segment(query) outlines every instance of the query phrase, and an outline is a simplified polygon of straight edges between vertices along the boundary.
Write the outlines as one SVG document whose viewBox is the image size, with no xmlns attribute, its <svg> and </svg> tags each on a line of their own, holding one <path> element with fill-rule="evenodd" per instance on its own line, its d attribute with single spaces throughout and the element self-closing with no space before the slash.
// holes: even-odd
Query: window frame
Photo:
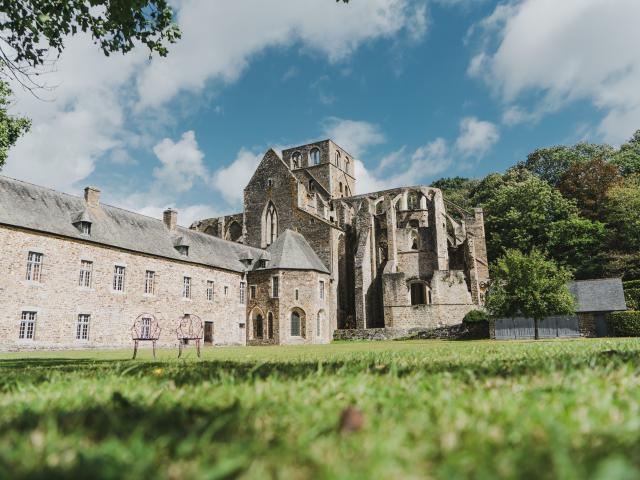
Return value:
<svg viewBox="0 0 640 480">
<path fill-rule="evenodd" d="M 84 288 L 91 288 L 92 285 L 93 261 L 87 260 L 81 260 L 79 275 L 79 279 L 78 286 Z"/>
<path fill-rule="evenodd" d="M 112 291 L 124 293 L 125 289 L 126 273 L 126 267 L 122 265 L 114 265 L 114 274 L 112 286 Z"/>
<path fill-rule="evenodd" d="M 26 280 L 37 283 L 42 283 L 42 270 L 44 254 L 40 252 L 32 251 L 28 251 L 27 260 L 27 265 Z"/>
<path fill-rule="evenodd" d="M 249 297 L 251 300 L 255 300 L 257 296 L 257 286 L 255 285 L 250 285 L 249 288 Z"/>
<path fill-rule="evenodd" d="M 76 325 L 76 340 L 85 341 L 89 340 L 90 325 L 91 315 L 89 314 L 78 314 L 78 317 Z"/>
<path fill-rule="evenodd" d="M 37 311 L 29 310 L 25 310 L 21 312 L 21 318 L 20 322 L 18 339 L 25 341 L 33 341 L 35 338 L 35 331 L 37 319 Z"/>
<path fill-rule="evenodd" d="M 290 336 L 295 337 L 302 337 L 302 317 L 298 311 L 296 310 L 295 310 L 291 312 L 290 317 Z M 294 333 L 294 314 L 297 318 L 297 334 Z"/>
<path fill-rule="evenodd" d="M 319 292 L 319 299 L 322 301 L 326 300 L 325 299 L 325 281 L 323 280 L 319 280 L 319 286 L 318 284 Z"/>
<path fill-rule="evenodd" d="M 271 298 L 279 298 L 279 275 L 275 275 L 271 277 Z"/>
<path fill-rule="evenodd" d="M 156 276 L 156 272 L 153 270 L 145 270 L 144 287 L 144 294 L 149 295 L 155 295 L 156 289 L 156 281 L 155 283 Z"/>
<path fill-rule="evenodd" d="M 246 305 L 246 282 L 242 280 L 239 284 L 239 304 L 242 305 Z"/>
<path fill-rule="evenodd" d="M 214 281 L 210 280 L 207 280 L 206 289 L 206 297 L 207 301 L 212 302 L 214 299 Z"/>
<path fill-rule="evenodd" d="M 191 299 L 192 291 L 192 277 L 186 276 L 187 275 L 183 276 L 183 283 L 182 298 L 187 299 Z"/>
</svg>

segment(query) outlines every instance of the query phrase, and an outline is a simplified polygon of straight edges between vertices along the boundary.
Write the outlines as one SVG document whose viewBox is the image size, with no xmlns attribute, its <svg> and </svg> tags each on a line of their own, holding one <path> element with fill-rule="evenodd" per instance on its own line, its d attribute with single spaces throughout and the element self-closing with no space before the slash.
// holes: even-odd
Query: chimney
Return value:
<svg viewBox="0 0 640 480">
<path fill-rule="evenodd" d="M 163 221 L 167 229 L 171 231 L 175 230 L 177 226 L 177 218 L 178 212 L 171 208 L 167 208 L 163 213 Z"/>
<path fill-rule="evenodd" d="M 98 207 L 99 205 L 100 194 L 100 190 L 95 187 L 89 186 L 84 189 L 84 198 L 87 204 L 91 207 Z"/>
</svg>

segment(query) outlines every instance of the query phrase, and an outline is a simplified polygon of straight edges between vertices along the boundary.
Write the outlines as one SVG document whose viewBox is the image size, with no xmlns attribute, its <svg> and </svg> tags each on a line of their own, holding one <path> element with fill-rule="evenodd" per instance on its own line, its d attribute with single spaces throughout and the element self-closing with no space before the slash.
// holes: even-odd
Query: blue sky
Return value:
<svg viewBox="0 0 640 480">
<path fill-rule="evenodd" d="M 55 71 L 44 76 L 54 88 L 45 103 L 17 90 L 14 111 L 33 117 L 34 129 L 17 144 L 3 173 L 76 194 L 87 184 L 98 185 L 109 203 L 155 216 L 168 206 L 179 208 L 181 224 L 188 225 L 192 220 L 241 210 L 241 192 L 264 151 L 331 137 L 358 158 L 358 192 L 406 184 L 428 183 L 442 176 L 480 176 L 507 168 L 538 147 L 587 141 L 619 144 L 640 126 L 640 55 L 637 20 L 640 16 L 638 0 L 518 0 L 503 2 L 472 0 L 353 0 L 347 6 L 330 0 L 248 0 L 241 2 L 210 0 L 173 1 L 184 39 L 170 49 L 169 58 L 148 60 L 142 48 L 130 55 L 106 58 L 85 38 L 70 39 Z"/>
</svg>

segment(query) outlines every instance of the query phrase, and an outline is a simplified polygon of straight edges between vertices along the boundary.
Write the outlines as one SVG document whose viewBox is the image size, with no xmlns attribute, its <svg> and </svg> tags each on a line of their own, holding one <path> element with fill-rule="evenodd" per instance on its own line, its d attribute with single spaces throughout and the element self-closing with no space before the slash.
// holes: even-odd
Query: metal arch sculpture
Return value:
<svg viewBox="0 0 640 480">
<path fill-rule="evenodd" d="M 178 358 L 180 358 L 182 354 L 183 348 L 187 345 L 189 340 L 194 340 L 196 344 L 197 356 L 201 357 L 201 349 L 200 347 L 204 332 L 203 323 L 199 316 L 191 314 L 185 314 L 178 318 L 178 326 L 176 330 L 178 342 L 179 350 Z"/>
<path fill-rule="evenodd" d="M 152 342 L 153 356 L 155 360 L 156 356 L 156 343 L 160 336 L 161 328 L 158 321 L 154 315 L 149 313 L 141 313 L 136 319 L 131 329 L 132 340 L 134 341 L 134 348 L 133 359 L 136 359 L 139 343 L 142 341 L 148 341 Z"/>
</svg>

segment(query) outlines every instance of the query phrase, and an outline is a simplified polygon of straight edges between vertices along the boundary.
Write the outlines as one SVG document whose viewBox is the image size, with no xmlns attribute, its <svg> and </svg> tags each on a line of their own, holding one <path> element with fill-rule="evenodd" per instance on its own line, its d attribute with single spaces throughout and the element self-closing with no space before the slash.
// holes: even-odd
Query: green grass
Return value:
<svg viewBox="0 0 640 480">
<path fill-rule="evenodd" d="M 146 350 L 136 362 L 129 359 L 131 351 L 47 352 L 0 355 L 0 478 L 132 478 L 301 478 L 559 478 L 630 479 L 640 477 L 640 341 L 633 339 L 524 342 L 441 342 L 435 341 L 344 343 L 315 347 L 207 348 L 199 361 L 191 348 L 184 360 L 176 360 L 176 350 L 162 350 L 156 362 Z M 339 431 L 340 412 L 354 405 L 364 414 L 364 427 L 350 434 Z"/>
</svg>

